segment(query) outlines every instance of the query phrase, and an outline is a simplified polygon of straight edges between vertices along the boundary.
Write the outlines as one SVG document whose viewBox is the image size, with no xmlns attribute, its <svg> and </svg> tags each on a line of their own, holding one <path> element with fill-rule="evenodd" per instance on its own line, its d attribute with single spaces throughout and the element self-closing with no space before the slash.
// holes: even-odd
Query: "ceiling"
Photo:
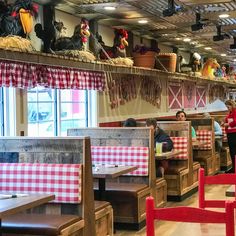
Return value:
<svg viewBox="0 0 236 236">
<path fill-rule="evenodd" d="M 197 51 L 202 55 L 213 56 L 218 58 L 218 60 L 235 63 L 236 55 L 236 50 L 230 49 L 230 45 L 234 43 L 234 35 L 236 38 L 236 0 L 174 0 L 175 4 L 176 14 L 166 17 L 163 16 L 163 10 L 168 9 L 168 0 L 81 0 L 63 0 L 59 1 L 53 1 L 56 5 L 57 9 L 64 11 L 79 17 L 84 17 L 90 20 L 95 19 L 101 24 L 118 28 L 124 28 L 143 37 L 154 39 L 163 44 L 176 47 L 181 50 L 185 50 L 193 52 Z M 196 13 L 200 13 L 201 23 L 205 24 L 204 28 L 197 31 L 192 31 L 191 26 L 196 23 Z M 217 35 L 217 30 L 216 26 L 221 26 L 221 33 L 225 39 L 220 41 L 213 41 L 213 36 Z M 106 6 L 114 6 L 116 11 L 108 11 L 103 8 Z M 230 16 L 224 19 L 218 18 L 221 13 L 226 13 Z M 137 20 L 148 20 L 148 24 L 139 24 Z M 37 2 L 47 3 L 51 0 L 40 0 Z M 191 42 L 184 42 L 183 38 L 190 38 Z M 227 54 L 224 58 L 219 55 L 223 53 Z M 205 47 L 211 47 L 211 50 L 206 50 Z"/>
</svg>

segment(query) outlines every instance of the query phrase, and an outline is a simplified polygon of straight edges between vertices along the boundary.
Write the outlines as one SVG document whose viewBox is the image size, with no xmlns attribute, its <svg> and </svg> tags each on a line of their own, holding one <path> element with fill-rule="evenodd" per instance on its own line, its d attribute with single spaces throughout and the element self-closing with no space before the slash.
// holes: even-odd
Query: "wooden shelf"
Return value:
<svg viewBox="0 0 236 236">
<path fill-rule="evenodd" d="M 7 50 L 0 49 L 0 59 L 7 60 L 18 61 L 22 62 L 38 64 L 55 66 L 59 66 L 70 67 L 88 70 L 97 71 L 104 71 L 110 73 L 126 74 L 130 74 L 144 76 L 148 76 L 173 80 L 179 81 L 184 80 L 191 81 L 195 82 L 199 84 L 203 83 L 203 84 L 207 83 L 218 84 L 226 86 L 232 88 L 236 88 L 236 83 L 228 82 L 220 80 L 215 80 L 205 79 L 200 77 L 192 76 L 181 73 L 177 73 L 165 72 L 160 70 L 137 67 L 118 66 L 98 61 L 93 62 L 60 55 L 49 54 L 38 52 L 23 52 Z"/>
</svg>

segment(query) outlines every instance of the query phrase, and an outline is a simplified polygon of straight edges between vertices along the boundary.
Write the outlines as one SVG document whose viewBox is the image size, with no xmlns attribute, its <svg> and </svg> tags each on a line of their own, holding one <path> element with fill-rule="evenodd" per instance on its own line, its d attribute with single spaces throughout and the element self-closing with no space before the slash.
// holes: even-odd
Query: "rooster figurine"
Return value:
<svg viewBox="0 0 236 236">
<path fill-rule="evenodd" d="M 32 31 L 33 25 L 33 17 L 37 17 L 38 13 L 38 6 L 34 4 L 31 0 L 16 0 L 13 4 L 9 4 L 5 1 L 0 0 L 0 36 L 17 35 L 17 36 L 26 37 Z"/>
<path fill-rule="evenodd" d="M 83 45 L 83 48 L 85 48 L 85 46 L 88 41 L 88 39 L 90 35 L 89 27 L 89 23 L 87 19 L 83 18 L 81 21 L 80 28 L 81 41 Z"/>
<path fill-rule="evenodd" d="M 128 33 L 126 30 L 122 29 L 114 29 L 114 33 L 115 35 L 112 47 L 105 45 L 105 44 L 102 39 L 102 36 L 97 33 L 96 36 L 97 40 L 100 45 L 99 44 L 100 49 L 99 54 L 100 59 L 105 60 L 105 59 L 121 57 L 125 58 L 126 56 L 126 48 L 128 45 Z M 102 47 L 103 49 L 103 50 L 101 49 Z M 104 52 L 105 50 L 105 54 Z"/>
</svg>

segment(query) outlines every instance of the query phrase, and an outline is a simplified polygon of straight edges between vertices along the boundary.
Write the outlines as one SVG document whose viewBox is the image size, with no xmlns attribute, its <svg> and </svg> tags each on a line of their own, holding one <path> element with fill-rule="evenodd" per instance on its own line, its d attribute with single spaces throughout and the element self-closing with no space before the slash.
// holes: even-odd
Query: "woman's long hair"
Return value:
<svg viewBox="0 0 236 236">
<path fill-rule="evenodd" d="M 229 105 L 232 106 L 233 110 L 234 109 L 236 108 L 236 103 L 232 100 L 226 100 L 225 103 L 225 105 Z"/>
</svg>

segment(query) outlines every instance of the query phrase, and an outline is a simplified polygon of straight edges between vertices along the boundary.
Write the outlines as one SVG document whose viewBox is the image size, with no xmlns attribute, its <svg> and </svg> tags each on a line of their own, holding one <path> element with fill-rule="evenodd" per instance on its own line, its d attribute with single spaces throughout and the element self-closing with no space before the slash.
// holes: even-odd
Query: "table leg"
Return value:
<svg viewBox="0 0 236 236">
<path fill-rule="evenodd" d="M 106 190 L 106 185 L 105 178 L 99 178 L 98 181 L 99 187 L 98 185 L 99 189 L 99 200 L 105 200 L 106 198 L 105 194 Z"/>
</svg>

